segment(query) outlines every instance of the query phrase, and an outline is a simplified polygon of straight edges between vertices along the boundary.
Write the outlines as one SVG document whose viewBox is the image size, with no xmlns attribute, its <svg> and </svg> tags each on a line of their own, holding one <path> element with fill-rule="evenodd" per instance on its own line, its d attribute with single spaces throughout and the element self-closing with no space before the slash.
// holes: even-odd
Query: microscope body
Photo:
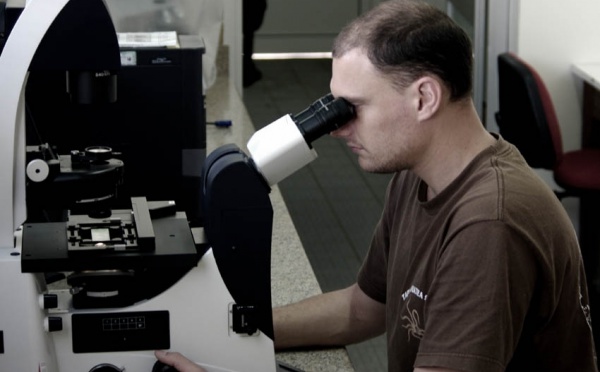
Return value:
<svg viewBox="0 0 600 372">
<path fill-rule="evenodd" d="M 180 352 L 212 372 L 240 371 L 275 372 L 277 368 L 273 345 L 274 330 L 272 322 L 270 260 L 273 211 L 269 198 L 270 186 L 316 158 L 310 142 L 351 120 L 355 112 L 345 101 L 327 95 L 298 115 L 288 115 L 255 134 L 248 144 L 250 157 L 234 145 L 223 146 L 207 156 L 203 169 L 201 198 L 205 219 L 204 227 L 191 227 L 185 212 L 174 210 L 168 201 L 148 201 L 143 197 L 132 198 L 132 210 L 111 210 L 109 215 L 69 215 L 67 222 L 27 222 L 25 214 L 25 90 L 28 67 L 36 65 L 34 56 L 52 23 L 70 5 L 88 8 L 93 3 L 102 8 L 103 0 L 31 0 L 15 25 L 0 57 L 0 80 L 5 91 L 0 97 L 0 156 L 0 172 L 5 175 L 0 184 L 0 272 L 0 370 L 26 372 L 147 372 L 155 365 L 154 349 L 168 349 Z M 97 75 L 106 83 L 102 91 L 86 95 L 86 82 L 95 77 L 78 72 L 76 81 L 84 82 L 73 91 L 87 103 L 99 95 L 111 101 L 112 71 Z M 69 273 L 65 283 L 49 281 L 49 273 Z M 105 8 L 91 15 L 108 15 Z M 115 226 L 121 235 L 113 236 Z"/>
<path fill-rule="evenodd" d="M 162 292 L 150 298 L 125 307 L 77 309 L 73 307 L 73 297 L 69 289 L 48 287 L 39 273 L 21 273 L 19 256 L 0 260 L 0 281 L 10 282 L 11 286 L 0 286 L 0 294 L 5 300 L 0 308 L 0 314 L 7 322 L 1 325 L 4 342 L 0 355 L 0 368 L 7 371 L 55 372 L 70 371 L 94 371 L 103 366 L 103 372 L 127 371 L 132 372 L 150 372 L 156 361 L 152 350 L 161 349 L 179 351 L 211 372 L 248 371 L 277 371 L 272 339 L 243 320 L 243 314 L 234 314 L 237 303 L 222 280 L 212 248 L 179 280 Z M 56 305 L 48 304 L 56 300 Z"/>
<path fill-rule="evenodd" d="M 28 223 L 25 214 L 25 88 L 29 68 L 45 68 L 34 59 L 54 22 L 69 13 L 70 7 L 91 9 L 92 17 L 109 17 L 106 11 L 101 0 L 31 0 L 15 24 L 0 56 L 0 79 L 4 92 L 0 100 L 0 127 L 5 135 L 0 138 L 2 159 L 0 168 L 5 176 L 0 182 L 0 196 L 4 207 L 0 215 L 0 330 L 0 370 L 25 372 L 108 371 L 150 372 L 155 362 L 154 349 L 169 349 L 178 351 L 212 371 L 276 371 L 271 328 L 255 324 L 256 302 L 243 291 L 236 300 L 225 284 L 244 279 L 236 270 L 229 270 L 228 279 L 223 279 L 220 268 L 227 273 L 225 258 L 217 265 L 214 252 L 205 241 L 202 229 L 191 230 L 185 212 L 174 212 L 167 208 L 150 206 L 135 222 L 136 234 L 145 236 L 145 231 L 152 231 L 154 242 L 150 250 L 140 246 L 131 251 L 118 244 L 105 251 L 83 245 L 80 251 L 69 250 L 68 222 Z M 255 258 L 263 285 L 251 288 L 253 293 L 261 292 L 263 312 L 269 304 L 266 318 L 270 319 L 270 266 L 270 255 L 261 254 L 262 259 Z M 48 280 L 48 273 L 78 273 L 79 283 L 87 286 L 87 300 L 83 301 L 79 287 L 64 283 L 67 279 L 52 283 Z M 77 224 L 112 225 L 104 217 L 70 216 Z M 272 230 L 268 215 L 262 233 L 255 231 L 262 245 Z M 112 210 L 112 216 L 135 214 L 134 208 L 130 211 Z M 143 292 L 139 297 L 119 296 L 119 290 L 129 294 Z M 65 45 L 66 49 L 81 52 L 81 45 Z M 86 99 L 79 85 L 71 92 Z M 127 303 L 110 301 L 115 297 L 126 297 Z M 86 74 L 77 74 L 79 82 L 88 80 Z M 111 79 L 112 74 L 100 72 L 99 77 Z M 91 64 L 95 63 L 94 55 L 84 55 Z M 271 239 L 261 252 L 269 253 Z M 109 80 L 102 92 L 111 92 Z M 254 270 L 245 268 L 247 275 L 254 276 Z M 116 290 L 109 287 L 116 281 L 120 282 Z M 132 282 L 132 290 L 121 282 Z M 261 191 L 260 199 L 264 201 L 267 194 Z M 104 225 L 96 231 L 109 230 Z"/>
</svg>

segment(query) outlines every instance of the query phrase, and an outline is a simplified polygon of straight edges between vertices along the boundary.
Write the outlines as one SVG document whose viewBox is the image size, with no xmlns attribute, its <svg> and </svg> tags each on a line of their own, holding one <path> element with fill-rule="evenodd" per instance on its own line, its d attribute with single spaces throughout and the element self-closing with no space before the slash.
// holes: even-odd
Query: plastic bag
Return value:
<svg viewBox="0 0 600 372">
<path fill-rule="evenodd" d="M 203 85 L 204 91 L 214 83 L 217 73 L 216 59 L 219 46 L 223 20 L 224 7 L 222 0 L 105 0 L 116 28 L 117 32 L 141 32 L 164 31 L 175 31 L 179 34 L 200 36 L 204 41 L 206 49 L 203 59 Z"/>
</svg>

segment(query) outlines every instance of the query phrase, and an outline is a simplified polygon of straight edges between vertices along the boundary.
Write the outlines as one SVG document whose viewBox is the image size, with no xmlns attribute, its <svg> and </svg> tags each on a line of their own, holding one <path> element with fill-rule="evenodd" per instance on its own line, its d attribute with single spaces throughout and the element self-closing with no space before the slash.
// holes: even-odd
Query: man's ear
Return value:
<svg viewBox="0 0 600 372">
<path fill-rule="evenodd" d="M 440 108 L 443 97 L 443 89 L 440 81 L 430 76 L 424 76 L 417 80 L 415 83 L 418 93 L 418 100 L 419 98 L 417 115 L 418 119 L 422 121 L 427 120 L 434 116 Z"/>
</svg>

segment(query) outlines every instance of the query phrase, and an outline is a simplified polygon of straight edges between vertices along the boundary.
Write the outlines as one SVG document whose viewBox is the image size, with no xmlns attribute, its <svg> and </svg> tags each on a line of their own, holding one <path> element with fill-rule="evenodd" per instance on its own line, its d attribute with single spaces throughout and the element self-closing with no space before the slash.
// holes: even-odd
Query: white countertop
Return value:
<svg viewBox="0 0 600 372">
<path fill-rule="evenodd" d="M 582 62 L 580 63 L 574 63 L 572 66 L 572 70 L 574 74 L 582 79 L 586 82 L 591 85 L 596 89 L 600 90 L 600 62 Z"/>
</svg>

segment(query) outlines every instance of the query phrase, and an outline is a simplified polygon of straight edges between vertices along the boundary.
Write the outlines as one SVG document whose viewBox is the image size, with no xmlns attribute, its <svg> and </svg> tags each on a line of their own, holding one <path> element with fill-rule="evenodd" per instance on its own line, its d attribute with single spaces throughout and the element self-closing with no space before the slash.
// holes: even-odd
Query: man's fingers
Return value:
<svg viewBox="0 0 600 372">
<path fill-rule="evenodd" d="M 159 350 L 160 351 L 155 351 L 155 355 L 158 360 L 162 362 L 175 368 L 180 371 L 191 371 L 200 370 L 198 366 L 178 352 L 170 352 Z"/>
</svg>

